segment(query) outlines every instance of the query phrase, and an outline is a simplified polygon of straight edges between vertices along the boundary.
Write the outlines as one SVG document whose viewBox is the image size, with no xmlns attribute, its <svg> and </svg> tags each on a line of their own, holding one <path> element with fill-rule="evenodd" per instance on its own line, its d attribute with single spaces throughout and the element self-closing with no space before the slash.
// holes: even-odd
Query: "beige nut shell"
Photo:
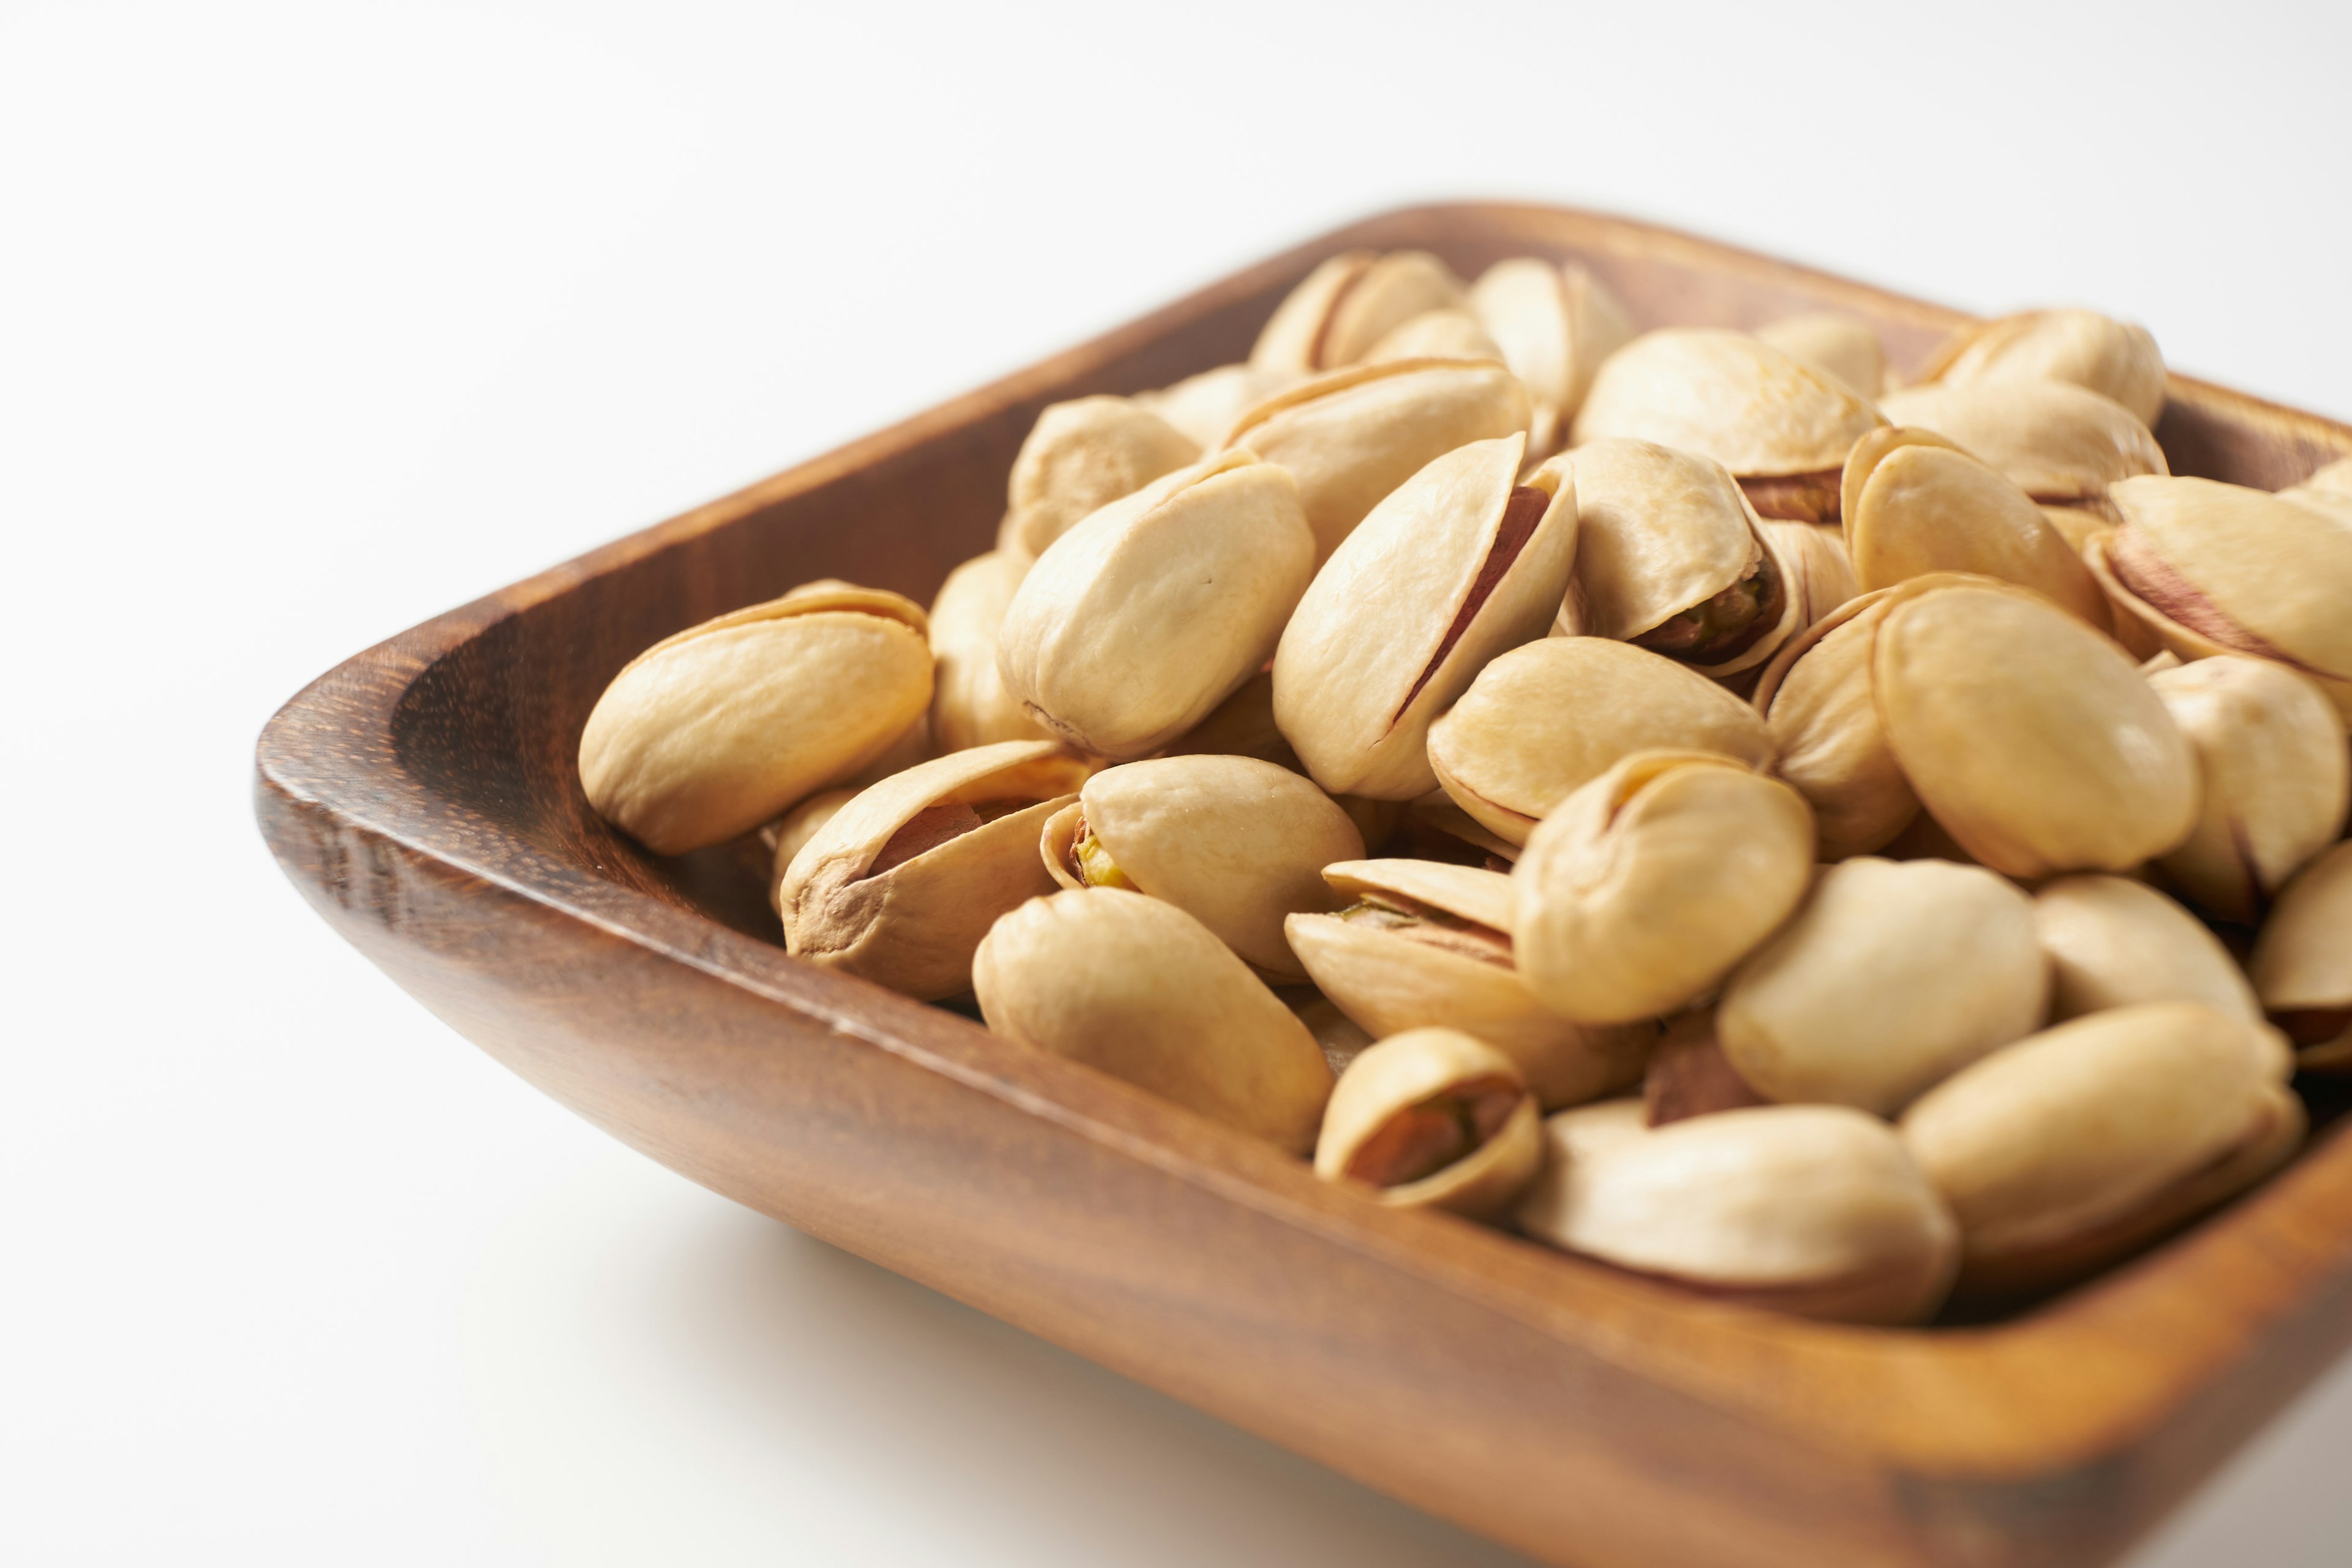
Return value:
<svg viewBox="0 0 2352 1568">
<path fill-rule="evenodd" d="M 1861 320 L 1833 312 L 1810 312 L 1778 320 L 1757 328 L 1755 335 L 1765 343 L 1833 376 L 1864 398 L 1878 399 L 1885 383 L 1885 351 L 1875 331 Z"/>
<path fill-rule="evenodd" d="M 1134 401 L 1178 429 L 1205 452 L 1218 447 L 1238 416 L 1259 402 L 1300 379 L 1295 373 L 1262 371 L 1244 362 L 1214 367 L 1157 390 L 1136 394 Z"/>
<path fill-rule="evenodd" d="M 1202 446 L 1136 400 L 1104 394 L 1047 405 L 1041 413 L 1013 462 L 1008 483 L 1008 510 L 1000 528 L 998 549 L 1031 561 L 1084 517 L 1161 476 L 1197 462 Z"/>
<path fill-rule="evenodd" d="M 1521 257 L 1498 261 L 1479 277 L 1469 291 L 1469 304 L 1513 371 L 1525 384 L 1545 423 L 1562 431 L 1580 406 L 1601 363 L 1635 335 L 1632 319 L 1617 298 L 1581 265 Z"/>
<path fill-rule="evenodd" d="M 1840 527 L 1774 519 L 1762 519 L 1762 533 L 1790 574 L 1791 585 L 1799 598 L 1794 636 L 1823 618 L 1861 594 Z"/>
<path fill-rule="evenodd" d="M 1463 306 L 1429 310 L 1401 323 L 1382 336 L 1362 357 L 1368 363 L 1422 358 L 1502 361 L 1504 355 L 1474 314 Z"/>
<path fill-rule="evenodd" d="M 2089 389 L 2063 382 L 2030 380 L 1927 384 L 1889 393 L 1880 402 L 1881 412 L 1898 426 L 1931 429 L 1990 466 L 2040 502 L 2063 504 L 2102 500 L 2107 484 L 2139 475 L 2169 473 L 2166 457 L 2146 424 L 2123 405 Z"/>
<path fill-rule="evenodd" d="M 1369 251 L 1347 251 L 1320 264 L 1278 305 L 1254 346 L 1249 363 L 1265 372 L 1316 373 L 1359 363 L 1388 332 L 1423 313 L 1465 303 L 1463 283 L 1441 259 L 1425 251 L 1405 250 L 1382 255 Z"/>
<path fill-rule="evenodd" d="M 2287 886 L 2259 936 L 2251 959 L 2252 977 L 2263 1005 L 2273 1012 L 2352 1007 L 2352 842 L 2339 842 L 2319 856 Z"/>
<path fill-rule="evenodd" d="M 1739 478 L 1810 474 L 1840 468 L 1856 439 L 1885 422 L 1870 401 L 1835 377 L 1745 332 L 1712 328 L 1668 328 L 1643 334 L 1612 355 L 1601 368 L 1574 422 L 1574 445 L 1612 437 L 1644 440 L 1709 458 Z"/>
<path fill-rule="evenodd" d="M 1339 1077 L 1328 1105 L 1314 1156 L 1315 1173 L 1328 1181 L 1345 1180 L 1348 1167 L 1366 1142 L 1396 1114 L 1459 1085 L 1494 1077 L 1522 1084 L 1519 1069 L 1507 1055 L 1456 1028 L 1424 1027 L 1390 1036 L 1361 1050 Z M 1433 1207 L 1474 1216 L 1486 1216 L 1505 1207 L 1535 1175 L 1542 1154 L 1539 1115 L 1533 1095 L 1524 1095 L 1502 1127 L 1485 1142 L 1454 1163 L 1420 1180 L 1378 1190 L 1379 1202 L 1395 1207 Z"/>
<path fill-rule="evenodd" d="M 2212 932 L 2172 899 L 2140 881 L 2111 875 L 2084 874 L 2060 878 L 2043 886 L 2034 896 L 2035 926 L 2052 971 L 2052 1016 L 2054 1022 L 2116 1007 L 2159 1001 L 2194 1001 L 2252 1023 L 2262 1016 L 2253 991 L 2237 963 Z"/>
<path fill-rule="evenodd" d="M 930 738 L 940 752 L 948 752 L 1003 741 L 1046 738 L 1046 733 L 1005 689 L 997 663 L 998 631 L 1028 565 L 1021 557 L 996 550 L 962 563 L 949 574 L 931 606 L 929 635 L 935 672 Z"/>
<path fill-rule="evenodd" d="M 2084 386 L 2122 405 L 2145 426 L 2154 427 L 2165 404 L 2165 365 L 2147 330 L 2083 309 L 2029 310 L 1987 321 L 1955 333 L 1923 369 L 1918 381 L 1956 385 L 1984 382 L 2054 381 Z"/>
</svg>

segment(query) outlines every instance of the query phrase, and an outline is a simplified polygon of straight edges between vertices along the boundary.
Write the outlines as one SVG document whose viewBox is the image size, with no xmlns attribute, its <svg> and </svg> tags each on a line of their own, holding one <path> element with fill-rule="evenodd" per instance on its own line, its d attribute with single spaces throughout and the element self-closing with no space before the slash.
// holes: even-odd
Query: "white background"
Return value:
<svg viewBox="0 0 2352 1568">
<path fill-rule="evenodd" d="M 247 805 L 251 741 L 275 705 L 341 658 L 432 614 L 961 391 L 1332 224 L 1410 198 L 1491 194 L 1572 201 L 1665 220 L 1973 309 L 2079 300 L 2150 322 L 2175 364 L 2286 401 L 2352 416 L 2350 8 L 2339 4 L 2074 8 L 1369 5 L 893 8 L 36 5 L 0 7 L 0 615 L 8 878 L 0 1171 L 0 1556 L 15 1563 L 418 1563 L 1502 1564 L 1518 1560 L 702 1191 L 607 1142 L 488 1062 L 331 937 L 269 865 Z M 2137 1566 L 2341 1564 L 2351 1535 L 2352 1372 L 2339 1372 L 2185 1512 Z"/>
</svg>

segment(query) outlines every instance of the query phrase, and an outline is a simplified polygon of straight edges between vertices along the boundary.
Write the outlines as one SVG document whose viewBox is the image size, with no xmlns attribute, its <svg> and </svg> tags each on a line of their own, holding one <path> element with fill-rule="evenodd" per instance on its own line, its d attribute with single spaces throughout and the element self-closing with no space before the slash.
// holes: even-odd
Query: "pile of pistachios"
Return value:
<svg viewBox="0 0 2352 1568">
<path fill-rule="evenodd" d="M 2276 494 L 2170 473 L 2155 437 L 2166 372 L 2148 332 L 2084 310 L 2033 310 L 1963 331 L 1898 390 L 1868 325 L 1836 315 L 1646 332 L 1591 270 L 1535 258 L 1504 259 L 1468 285 L 1433 255 L 1339 255 L 1280 301 L 1249 358 L 1136 396 L 1089 396 L 1044 408 L 1013 465 L 997 547 L 954 570 L 928 613 L 898 595 L 825 580 L 677 634 L 623 668 L 585 722 L 579 774 L 594 810 L 660 856 L 759 841 L 790 952 L 928 1001 L 967 997 L 1003 1040 L 1076 1059 L 1312 1162 L 1316 1173 L 1387 1205 L 1449 1209 L 1630 1273 L 1810 1316 L 1890 1324 L 2050 1290 L 2134 1253 L 2279 1169 L 2306 1131 L 2292 1073 L 2352 1068 L 2352 458 Z"/>
</svg>

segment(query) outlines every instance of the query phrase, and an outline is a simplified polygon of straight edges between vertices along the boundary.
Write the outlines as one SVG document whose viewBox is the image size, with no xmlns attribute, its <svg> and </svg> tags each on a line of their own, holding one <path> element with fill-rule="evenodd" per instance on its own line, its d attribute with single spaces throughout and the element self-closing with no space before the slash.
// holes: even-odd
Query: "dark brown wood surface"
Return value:
<svg viewBox="0 0 2352 1568">
<path fill-rule="evenodd" d="M 1404 209 L 1325 237 L 986 389 L 419 626 L 323 676 L 274 718 L 259 742 L 255 800 L 265 837 L 289 877 L 336 929 L 454 1027 L 583 1116 L 707 1185 L 1472 1529 L 1560 1564 L 2067 1565 L 2108 1561 L 2141 1534 L 2352 1339 L 2352 1147 L 2331 1127 L 2284 1176 L 2171 1244 L 2093 1284 L 2001 1322 L 1894 1332 L 1815 1325 L 1688 1298 L 1439 1214 L 1397 1213 L 1315 1179 L 1305 1165 L 1075 1064 L 1000 1043 L 965 1018 L 786 958 L 754 879 L 723 851 L 665 862 L 610 831 L 585 806 L 572 761 L 579 728 L 603 685 L 637 650 L 671 632 L 816 576 L 838 575 L 928 600 L 949 568 L 991 543 L 1012 456 L 1042 405 L 1088 391 L 1139 391 L 1243 355 L 1275 300 L 1319 258 L 1350 246 L 1431 247 L 1466 273 L 1513 253 L 1582 258 L 1649 323 L 1754 324 L 1800 309 L 1841 308 L 1874 322 L 1898 369 L 1921 360 L 1957 313 L 1643 224 L 1547 207 L 1468 204 Z M 2158 431 L 2177 470 L 2275 487 L 2352 449 L 2352 428 L 2177 377 Z"/>
</svg>

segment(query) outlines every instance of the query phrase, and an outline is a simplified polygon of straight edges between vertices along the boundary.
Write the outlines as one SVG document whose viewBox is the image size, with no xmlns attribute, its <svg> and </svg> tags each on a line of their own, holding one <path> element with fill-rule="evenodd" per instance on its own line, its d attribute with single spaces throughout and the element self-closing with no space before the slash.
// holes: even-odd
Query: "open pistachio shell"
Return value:
<svg viewBox="0 0 2352 1568">
<path fill-rule="evenodd" d="M 1137 402 L 1121 396 L 1096 395 L 1048 405 L 1040 415 L 1015 459 L 1008 485 L 1008 510 L 1000 529 L 998 549 L 1032 561 L 1087 514 L 1199 459 L 1201 445 Z"/>
<path fill-rule="evenodd" d="M 1171 903 L 1119 889 L 1091 888 L 1032 900 L 996 921 L 972 958 L 972 983 L 987 1026 L 1008 1040 L 1079 1060 L 1214 1120 L 1302 1154 L 1312 1149 L 1333 1076 L 1307 1026 L 1203 925 Z"/>
<path fill-rule="evenodd" d="M 1617 298 L 1581 265 L 1516 257 L 1494 264 L 1471 287 L 1468 302 L 1513 372 L 1525 384 L 1536 406 L 1538 429 L 1547 432 L 1535 445 L 1547 450 L 1572 420 L 1601 363 L 1635 335 L 1632 319 Z"/>
<path fill-rule="evenodd" d="M 1442 260 L 1426 252 L 1409 250 L 1380 255 L 1368 251 L 1350 251 L 1324 261 L 1284 300 L 1261 332 L 1249 360 L 1254 369 L 1275 372 L 1315 373 L 1356 363 L 1389 331 L 1423 312 L 1464 304 L 1463 283 Z"/>
<path fill-rule="evenodd" d="M 1428 758 L 1427 728 L 1495 655 L 1541 636 L 1567 584 L 1578 540 L 1574 487 L 1547 471 L 1517 486 L 1523 435 L 1469 444 L 1433 460 L 1382 500 L 1323 564 L 1283 632 L 1273 667 L 1274 713 L 1280 729 L 1317 783 L 1331 792 L 1402 801 L 1423 795 L 1436 785 Z"/>
<path fill-rule="evenodd" d="M 1047 731 L 1079 750 L 1120 761 L 1148 754 L 1196 725 L 1265 664 L 1312 574 L 1314 549 L 1289 473 L 1244 452 L 1230 452 L 1171 474 L 1089 516 L 1050 547 L 1022 581 L 999 630 L 999 667 L 1006 689 Z"/>
<path fill-rule="evenodd" d="M 1189 755 L 1153 759 L 1109 768 L 1085 781 L 1075 811 L 1065 810 L 1045 827 L 1042 846 L 1048 872 L 1060 886 L 1121 886 L 1174 903 L 1197 918 L 1254 968 L 1277 984 L 1303 982 L 1307 975 L 1286 942 L 1282 922 L 1291 913 L 1329 910 L 1339 903 L 1322 877 L 1324 866 L 1362 858 L 1363 842 L 1347 813 L 1307 780 L 1276 764 L 1238 756 Z"/>
<path fill-rule="evenodd" d="M 779 900 L 789 952 L 929 1001 L 970 989 L 972 952 L 997 917 L 1054 886 L 1034 851 L 1044 821 L 1084 776 L 1085 766 L 1047 741 L 1025 741 L 973 748 L 919 764 L 863 791 L 827 819 L 793 858 L 780 883 Z"/>
<path fill-rule="evenodd" d="M 1987 321 L 1956 333 L 1921 372 L 1919 382 L 1958 385 L 1985 382 L 2053 381 L 2083 386 L 2122 405 L 2145 426 L 2154 426 L 2165 403 L 2165 365 L 2147 330 L 2083 309 L 2030 310 Z"/>
<path fill-rule="evenodd" d="M 2119 876 L 2086 874 L 2060 878 L 2043 886 L 2034 897 L 2034 916 L 2042 945 L 2052 965 L 2053 1021 L 2147 1002 L 2192 1000 L 2248 1021 L 2260 1021 L 2261 1010 L 2245 974 L 2216 936 L 2179 903 L 2145 883 Z"/>
<path fill-rule="evenodd" d="M 2251 960 L 2252 977 L 2263 1007 L 2300 1049 L 2299 1060 L 2305 1067 L 2338 1071 L 2352 1067 L 2352 843 L 2338 843 L 2315 858 L 2286 887 L 2258 937 Z"/>
<path fill-rule="evenodd" d="M 1392 859 L 1338 863 L 1324 868 L 1326 880 L 1353 904 L 1337 914 L 1295 914 L 1285 923 L 1290 943 L 1324 994 L 1376 1037 L 1440 1024 L 1464 1030 L 1509 1055 L 1546 1108 L 1578 1103 L 1639 1079 L 1657 1030 L 1649 1025 L 1592 1029 L 1560 1018 L 1537 1002 L 1513 964 L 1509 929 L 1511 889 L 1507 876 L 1477 868 L 1427 861 Z"/>
<path fill-rule="evenodd" d="M 1759 714 L 1729 692 L 1680 664 L 1631 645 L 1601 637 L 1555 637 L 1519 647 L 1489 661 L 1459 701 L 1430 728 L 1429 761 L 1442 788 L 1471 817 L 1512 844 L 1523 845 L 1536 824 L 1578 788 L 1633 751 L 1663 748 L 1717 752 L 1760 767 L 1772 762 L 1771 741 Z"/>
<path fill-rule="evenodd" d="M 2063 382 L 2030 380 L 1927 384 L 1889 393 L 1880 402 L 1881 412 L 1897 426 L 1934 430 L 1994 468 L 2040 503 L 2070 508 L 2103 500 L 2106 485 L 2136 475 L 2168 473 L 2166 457 L 2146 424 L 2122 405 L 2086 388 Z"/>
<path fill-rule="evenodd" d="M 2189 838 L 2158 860 L 2165 877 L 2191 900 L 2218 919 L 2252 925 L 2270 899 L 2294 873 L 2342 834 L 2352 796 L 2352 763 L 2343 718 L 2315 684 L 2283 665 L 2238 656 L 2220 656 L 2155 673 L 2147 679 L 2196 752 L 2202 783 L 2200 815 Z"/>
<path fill-rule="evenodd" d="M 1761 532 L 1788 571 L 1799 604 L 1797 626 L 1800 630 L 1821 620 L 1861 593 L 1841 529 L 1831 526 L 1769 519 L 1761 521 Z"/>
<path fill-rule="evenodd" d="M 1756 329 L 1758 339 L 1836 378 L 1864 398 L 1877 399 L 1883 389 L 1885 378 L 1885 352 L 1875 331 L 1860 320 L 1831 312 L 1811 312 L 1778 320 Z"/>
<path fill-rule="evenodd" d="M 1425 311 L 1397 325 L 1370 348 L 1363 357 L 1365 363 L 1422 358 L 1502 361 L 1503 353 L 1467 308 L 1451 307 Z"/>
<path fill-rule="evenodd" d="M 1217 446 L 1242 413 L 1301 378 L 1295 374 L 1262 370 L 1244 363 L 1217 366 L 1157 390 L 1135 395 L 1134 403 L 1164 419 L 1205 451 Z"/>
<path fill-rule="evenodd" d="M 1246 448 L 1296 476 L 1306 518 L 1315 535 L 1318 563 L 1326 559 L 1379 502 L 1434 459 L 1466 444 L 1526 433 L 1532 416 L 1526 391 L 1503 365 L 1484 362 L 1421 358 L 1339 369 L 1276 394 L 1239 416 L 1225 438 L 1224 449 Z"/>
<path fill-rule="evenodd" d="M 1045 738 L 1045 732 L 1005 689 L 997 665 L 998 634 L 1006 611 L 1028 567 L 1022 558 L 999 551 L 963 563 L 949 574 L 930 608 L 929 637 L 936 671 L 930 718 L 930 741 L 944 753 L 1002 741 Z"/>
<path fill-rule="evenodd" d="M 1591 1025 L 1627 1023 L 1670 1014 L 1708 989 L 1778 927 L 1805 895 L 1813 873 L 1812 813 L 1796 791 L 1731 759 L 1706 752 L 1647 751 L 1631 754 L 1578 790 L 1536 827 L 1513 871 L 1515 953 L 1521 973 L 1538 998 L 1567 1018 Z"/>
<path fill-rule="evenodd" d="M 2005 1047 L 1928 1092 L 1902 1117 L 1902 1137 L 1958 1218 L 1963 1237 L 1963 1289 L 1974 1292 L 2023 1290 L 2062 1282 L 2153 1238 L 2147 1216 L 2185 1220 L 2178 1197 L 2185 1184 L 2212 1202 L 2230 1195 L 2200 1178 L 2225 1165 L 2247 1184 L 2281 1162 L 2301 1134 L 2300 1109 L 2283 1088 L 2291 1058 L 2276 1030 L 2190 1002 L 2159 1002 L 2108 1010 L 2077 1018 Z M 2250 1171 L 2237 1156 L 2250 1145 L 2263 1153 Z"/>
<path fill-rule="evenodd" d="M 583 792 L 598 813 L 657 854 L 677 855 L 743 835 L 813 793 L 856 773 L 893 743 L 927 710 L 932 692 L 932 665 L 922 609 L 897 595 L 828 582 L 804 585 L 772 601 L 722 616 L 658 642 L 624 667 L 599 699 L 582 733 L 577 761 Z"/>
<path fill-rule="evenodd" d="M 782 917 L 782 884 L 792 861 L 802 848 L 833 816 L 861 792 L 857 789 L 839 788 L 818 793 L 801 802 L 777 822 L 761 830 L 763 839 L 768 839 L 772 859 L 769 888 L 769 903 Z"/>
<path fill-rule="evenodd" d="M 1640 1102 L 1631 1100 L 1570 1110 L 1545 1122 L 1548 1164 L 1517 1207 L 1527 1234 L 1563 1249 L 1732 1300 L 1831 1321 L 1881 1324 L 1916 1323 L 1932 1315 L 1951 1286 L 1958 1236 L 1952 1216 L 1891 1128 L 1875 1118 L 1836 1106 L 1775 1106 L 1727 1110 L 1643 1131 Z"/>
<path fill-rule="evenodd" d="M 1538 1106 L 1511 1058 L 1458 1029 L 1428 1026 L 1387 1037 L 1362 1051 L 1341 1074 L 1327 1108 L 1314 1158 L 1316 1173 L 1326 1180 L 1369 1182 L 1390 1206 L 1439 1208 L 1480 1218 L 1504 1208 L 1535 1174 L 1542 1154 Z"/>
</svg>

